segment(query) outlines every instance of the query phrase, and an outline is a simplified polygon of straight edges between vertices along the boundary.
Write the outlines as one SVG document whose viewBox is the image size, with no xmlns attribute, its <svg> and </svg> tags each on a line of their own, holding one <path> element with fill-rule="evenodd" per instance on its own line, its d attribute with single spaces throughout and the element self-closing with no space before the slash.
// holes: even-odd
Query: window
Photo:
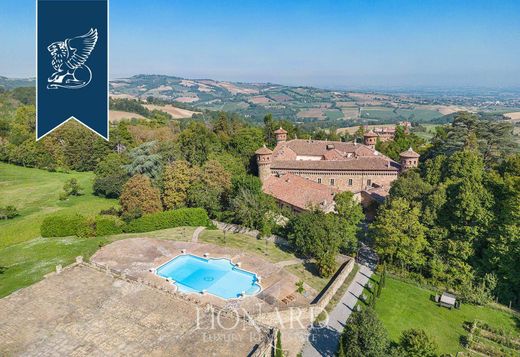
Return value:
<svg viewBox="0 0 520 357">
<path fill-rule="evenodd" d="M 320 177 L 319 179 L 318 177 L 317 182 L 321 184 L 322 183 L 322 179 Z"/>
<path fill-rule="evenodd" d="M 353 182 L 353 180 L 352 179 L 348 179 L 348 186 L 352 186 Z"/>
<path fill-rule="evenodd" d="M 330 185 L 333 186 L 335 185 L 335 179 L 333 178 L 331 179 L 330 180 Z"/>
<path fill-rule="evenodd" d="M 368 179 L 367 182 L 367 186 L 370 187 L 371 185 L 371 179 Z"/>
</svg>

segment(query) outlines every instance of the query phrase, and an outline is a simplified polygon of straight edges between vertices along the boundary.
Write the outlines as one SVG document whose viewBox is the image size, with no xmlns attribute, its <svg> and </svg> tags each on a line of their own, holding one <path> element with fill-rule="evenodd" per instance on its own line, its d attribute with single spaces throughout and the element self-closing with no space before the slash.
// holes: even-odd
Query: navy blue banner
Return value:
<svg viewBox="0 0 520 357">
<path fill-rule="evenodd" d="M 70 119 L 75 119 L 101 136 L 108 140 L 108 0 L 37 0 L 37 132 L 37 141 Z"/>
</svg>

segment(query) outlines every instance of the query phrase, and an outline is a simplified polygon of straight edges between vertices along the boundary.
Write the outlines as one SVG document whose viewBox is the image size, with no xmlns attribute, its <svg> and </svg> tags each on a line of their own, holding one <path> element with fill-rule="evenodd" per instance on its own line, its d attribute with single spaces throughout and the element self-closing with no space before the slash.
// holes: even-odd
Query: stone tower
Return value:
<svg viewBox="0 0 520 357">
<path fill-rule="evenodd" d="M 284 142 L 287 140 L 287 134 L 288 132 L 281 127 L 280 128 L 274 131 L 277 143 Z"/>
<path fill-rule="evenodd" d="M 401 153 L 400 156 L 401 172 L 405 171 L 411 168 L 414 168 L 418 167 L 418 163 L 420 155 L 417 153 L 410 147 L 407 151 Z"/>
<path fill-rule="evenodd" d="M 371 130 L 364 134 L 364 144 L 372 149 L 375 149 L 375 146 L 377 142 L 377 139 L 378 135 Z"/>
<path fill-rule="evenodd" d="M 272 151 L 264 145 L 263 147 L 259 149 L 255 152 L 256 156 L 256 160 L 258 167 L 258 174 L 261 181 L 264 182 L 271 174 Z"/>
</svg>

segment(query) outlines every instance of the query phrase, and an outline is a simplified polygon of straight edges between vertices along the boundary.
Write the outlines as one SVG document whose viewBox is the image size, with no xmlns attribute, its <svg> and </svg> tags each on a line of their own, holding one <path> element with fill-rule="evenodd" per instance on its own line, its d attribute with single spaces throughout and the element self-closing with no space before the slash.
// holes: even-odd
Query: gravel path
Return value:
<svg viewBox="0 0 520 357">
<path fill-rule="evenodd" d="M 191 242 L 198 242 L 198 240 L 200 233 L 206 229 L 206 227 L 200 226 L 201 227 L 197 227 L 195 231 L 193 233 Z"/>
</svg>

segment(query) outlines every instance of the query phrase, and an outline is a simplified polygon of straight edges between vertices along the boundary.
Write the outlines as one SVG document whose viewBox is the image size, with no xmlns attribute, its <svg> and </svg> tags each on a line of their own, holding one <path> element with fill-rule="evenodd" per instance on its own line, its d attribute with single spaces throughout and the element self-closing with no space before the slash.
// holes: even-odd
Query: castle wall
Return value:
<svg viewBox="0 0 520 357">
<path fill-rule="evenodd" d="M 398 172 L 372 171 L 330 171 L 308 170 L 293 170 L 271 169 L 272 174 L 280 174 L 291 173 L 319 183 L 321 178 L 321 184 L 330 185 L 335 187 L 342 191 L 358 192 L 365 189 L 373 183 L 386 187 L 390 187 L 390 185 L 398 176 Z M 331 179 L 334 179 L 333 184 L 331 183 Z"/>
</svg>

